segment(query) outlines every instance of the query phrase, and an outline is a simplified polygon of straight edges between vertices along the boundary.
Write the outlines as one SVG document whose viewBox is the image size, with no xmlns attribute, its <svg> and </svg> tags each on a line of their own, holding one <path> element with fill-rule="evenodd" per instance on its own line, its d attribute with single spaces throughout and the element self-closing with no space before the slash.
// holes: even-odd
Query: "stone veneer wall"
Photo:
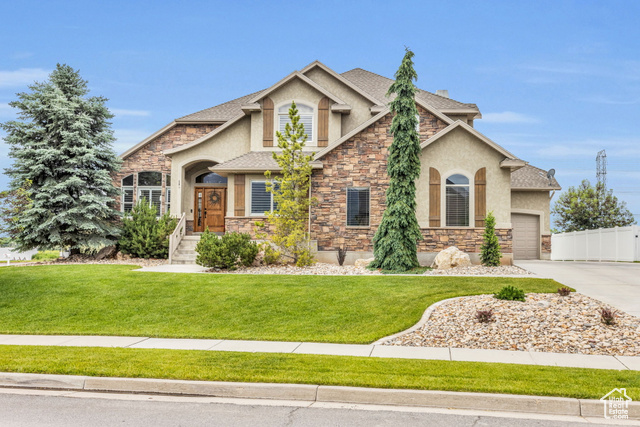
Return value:
<svg viewBox="0 0 640 427">
<path fill-rule="evenodd" d="M 249 217 L 225 217 L 225 233 L 233 232 L 246 233 L 250 234 L 255 239 L 255 221 L 261 221 L 265 223 L 267 231 L 271 230 L 268 222 L 266 222 L 267 217 L 255 216 Z"/>
<path fill-rule="evenodd" d="M 171 159 L 163 155 L 161 151 L 171 148 L 183 145 L 199 138 L 216 129 L 220 125 L 212 124 L 177 124 L 172 128 L 158 136 L 141 148 L 124 159 L 120 171 L 113 177 L 115 187 L 120 188 L 122 178 L 133 173 L 134 175 L 134 183 L 137 188 L 137 177 L 134 173 L 145 171 L 154 171 L 163 173 L 164 174 L 171 174 Z M 164 207 L 165 201 L 165 183 L 163 177 L 163 187 L 161 203 Z M 116 201 L 116 209 L 120 210 L 120 203 L 121 199 L 119 196 Z M 137 200 L 137 190 L 134 194 L 134 204 Z"/>
<path fill-rule="evenodd" d="M 318 241 L 318 251 L 332 251 L 344 245 L 348 251 L 372 251 L 372 239 L 379 224 L 386 206 L 385 195 L 389 182 L 386 170 L 388 150 L 393 140 L 390 130 L 393 114 L 389 114 L 333 150 L 322 158 L 323 169 L 313 171 L 311 189 L 312 195 L 319 202 L 312 209 L 311 239 Z M 370 227 L 346 227 L 346 187 L 370 187 Z M 421 142 L 448 126 L 436 117 L 420 107 L 420 134 Z"/>
<path fill-rule="evenodd" d="M 418 252 L 438 252 L 451 246 L 455 246 L 462 251 L 468 253 L 480 253 L 483 242 L 483 238 L 484 228 L 423 228 L 421 230 L 424 240 L 418 242 Z M 502 253 L 512 253 L 512 229 L 496 229 L 495 231 L 500 243 Z"/>
<path fill-rule="evenodd" d="M 551 235 L 542 235 L 541 238 L 541 252 L 546 254 L 550 254 L 551 252 Z"/>
</svg>

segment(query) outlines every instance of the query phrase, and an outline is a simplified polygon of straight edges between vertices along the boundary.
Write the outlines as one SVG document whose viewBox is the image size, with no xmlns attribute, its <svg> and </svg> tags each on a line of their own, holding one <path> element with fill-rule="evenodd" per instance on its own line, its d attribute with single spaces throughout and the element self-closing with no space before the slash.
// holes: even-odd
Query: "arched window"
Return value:
<svg viewBox="0 0 640 427">
<path fill-rule="evenodd" d="M 469 226 L 469 179 L 463 175 L 459 174 L 453 174 L 446 179 L 446 226 Z"/>
<path fill-rule="evenodd" d="M 303 104 L 296 104 L 300 118 L 300 122 L 304 125 L 305 132 L 307 135 L 307 142 L 313 141 L 313 124 L 314 108 Z M 289 112 L 290 104 L 285 104 L 278 109 L 278 130 L 284 135 L 286 124 L 290 122 L 288 114 Z"/>
<path fill-rule="evenodd" d="M 122 198 L 121 203 L 122 211 L 126 213 L 131 211 L 133 207 L 134 184 L 134 180 L 133 173 L 123 178 L 121 182 L 122 194 Z"/>
<path fill-rule="evenodd" d="M 161 172 L 138 172 L 138 200 L 146 199 L 150 204 L 152 206 L 156 208 L 157 214 L 159 217 L 161 213 L 162 174 Z"/>
<path fill-rule="evenodd" d="M 216 173 L 210 172 L 208 173 L 204 173 L 196 177 L 195 183 L 200 184 L 226 184 L 228 180 L 224 177 Z"/>
</svg>

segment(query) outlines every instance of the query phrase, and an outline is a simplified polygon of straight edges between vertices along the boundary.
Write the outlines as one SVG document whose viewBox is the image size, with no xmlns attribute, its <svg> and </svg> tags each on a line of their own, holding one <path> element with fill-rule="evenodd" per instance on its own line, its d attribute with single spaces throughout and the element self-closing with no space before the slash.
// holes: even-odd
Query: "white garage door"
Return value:
<svg viewBox="0 0 640 427">
<path fill-rule="evenodd" d="M 539 239 L 540 234 L 539 223 L 539 216 L 535 215 L 519 214 L 512 214 L 513 238 L 513 251 L 514 259 L 518 260 L 535 259 L 539 259 L 539 250 L 540 246 Z"/>
</svg>

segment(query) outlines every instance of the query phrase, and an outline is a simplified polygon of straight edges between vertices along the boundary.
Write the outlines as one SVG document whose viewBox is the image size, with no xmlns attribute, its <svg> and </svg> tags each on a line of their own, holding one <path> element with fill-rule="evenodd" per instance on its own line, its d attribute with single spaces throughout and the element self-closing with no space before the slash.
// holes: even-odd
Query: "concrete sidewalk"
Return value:
<svg viewBox="0 0 640 427">
<path fill-rule="evenodd" d="M 0 345 L 69 346 L 193 350 L 247 352 L 256 353 L 280 353 L 349 356 L 387 358 L 504 363 L 549 366 L 640 371 L 640 356 L 614 356 L 518 351 L 423 347 L 388 346 L 372 344 L 368 345 L 298 342 L 258 341 L 203 339 L 184 339 L 106 336 L 19 335 L 0 335 Z"/>
</svg>

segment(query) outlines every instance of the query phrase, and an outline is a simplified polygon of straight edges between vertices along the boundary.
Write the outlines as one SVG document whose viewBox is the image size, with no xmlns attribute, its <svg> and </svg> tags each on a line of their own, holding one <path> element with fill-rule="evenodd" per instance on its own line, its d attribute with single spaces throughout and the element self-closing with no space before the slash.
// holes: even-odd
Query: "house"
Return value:
<svg viewBox="0 0 640 427">
<path fill-rule="evenodd" d="M 386 94 L 392 80 L 359 68 L 339 74 L 316 60 L 299 71 L 295 71 L 267 89 L 176 119 L 122 154 L 123 166 L 115 181 L 122 188 L 121 211 L 129 211 L 137 199 L 144 197 L 157 207 L 159 213 L 168 212 L 178 217 L 185 215 L 188 232 L 197 234 L 206 228 L 218 232 L 235 231 L 253 233 L 254 222 L 273 206 L 271 195 L 265 191 L 265 170 L 279 171 L 271 153 L 278 149 L 275 131 L 284 127 L 291 102 L 295 101 L 308 135 L 306 149 L 314 153 L 311 193 L 319 202 L 310 211 L 309 226 L 318 261 L 335 262 L 335 252 L 342 247 L 348 249 L 347 262 L 372 255 L 372 240 L 385 208 L 385 193 L 388 186 L 385 161 L 393 138 L 389 131 L 392 119 Z M 452 100 L 447 91 L 429 92 L 420 89 L 416 95 L 421 145 L 421 173 L 417 183 L 417 217 L 424 239 L 418 243 L 419 261 L 429 264 L 438 251 L 455 244 L 478 262 L 485 214 L 492 210 L 497 220 L 496 230 L 504 255 L 503 262 L 509 264 L 515 259 L 550 258 L 549 197 L 560 188 L 552 173 L 533 167 L 475 129 L 474 122 L 482 117 L 477 105 Z"/>
</svg>

